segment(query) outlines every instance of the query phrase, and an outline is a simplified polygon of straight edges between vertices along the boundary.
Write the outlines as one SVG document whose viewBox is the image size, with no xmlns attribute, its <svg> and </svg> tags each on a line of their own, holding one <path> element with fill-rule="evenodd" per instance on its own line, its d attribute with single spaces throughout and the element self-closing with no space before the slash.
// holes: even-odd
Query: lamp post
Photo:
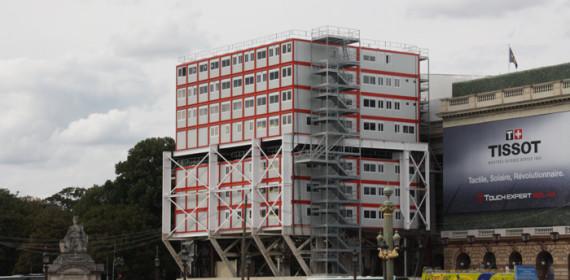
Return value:
<svg viewBox="0 0 570 280">
<path fill-rule="evenodd" d="M 44 275 L 44 279 L 47 280 L 48 278 L 48 266 L 50 259 L 48 254 L 45 250 L 46 250 L 46 247 L 44 247 L 44 253 L 43 251 L 42 258 L 43 267 Z"/>
<path fill-rule="evenodd" d="M 182 261 L 183 267 L 183 279 L 186 280 L 187 272 L 187 264 L 189 259 L 189 255 L 185 245 L 184 247 L 183 245 L 181 252 L 180 253 L 180 257 Z"/>
<path fill-rule="evenodd" d="M 156 252 L 154 260 L 155 270 L 155 280 L 159 280 L 160 276 L 159 277 L 160 271 L 160 261 L 158 253 L 158 246 L 156 246 Z"/>
<path fill-rule="evenodd" d="M 358 265 L 359 261 L 358 255 L 358 251 L 355 249 L 352 254 L 353 272 L 353 279 L 356 280 L 357 278 Z"/>
<path fill-rule="evenodd" d="M 399 248 L 400 235 L 397 231 L 393 234 L 393 218 L 394 206 L 390 199 L 390 197 L 394 192 L 393 188 L 387 188 L 383 190 L 386 197 L 386 200 L 380 210 L 383 214 L 384 222 L 383 233 L 384 231 L 384 237 L 380 232 L 377 237 L 378 247 L 378 257 L 385 263 L 384 280 L 393 280 L 394 268 L 393 260 L 399 256 L 398 252 Z"/>
</svg>

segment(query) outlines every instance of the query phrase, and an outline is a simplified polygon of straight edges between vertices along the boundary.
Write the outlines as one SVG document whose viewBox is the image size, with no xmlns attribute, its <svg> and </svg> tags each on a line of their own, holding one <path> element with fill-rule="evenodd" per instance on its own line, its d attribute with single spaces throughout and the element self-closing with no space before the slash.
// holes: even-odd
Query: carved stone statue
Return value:
<svg viewBox="0 0 570 280">
<path fill-rule="evenodd" d="M 78 224 L 78 220 L 77 216 L 73 216 L 73 225 L 69 227 L 66 235 L 63 240 L 60 241 L 60 252 L 65 254 L 66 253 L 71 253 L 75 254 L 82 253 L 86 253 L 87 251 L 88 236 L 84 231 L 83 226 Z"/>
<path fill-rule="evenodd" d="M 70 279 L 100 280 L 104 269 L 103 264 L 96 264 L 92 258 L 87 253 L 88 236 L 86 234 L 82 225 L 78 224 L 78 219 L 75 215 L 73 218 L 73 223 L 69 228 L 63 240 L 59 241 L 60 250 L 60 254 L 48 268 L 48 280 L 66 280 Z"/>
</svg>

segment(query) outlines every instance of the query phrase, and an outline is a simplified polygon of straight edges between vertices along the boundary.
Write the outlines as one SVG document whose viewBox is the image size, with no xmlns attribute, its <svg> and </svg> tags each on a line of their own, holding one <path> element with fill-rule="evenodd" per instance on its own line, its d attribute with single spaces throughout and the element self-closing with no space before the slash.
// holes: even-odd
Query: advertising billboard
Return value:
<svg viewBox="0 0 570 280">
<path fill-rule="evenodd" d="M 563 206 L 570 202 L 570 112 L 563 112 L 470 125 L 444 128 L 444 197 L 445 213 L 460 213 L 538 208 L 557 207 Z"/>
</svg>

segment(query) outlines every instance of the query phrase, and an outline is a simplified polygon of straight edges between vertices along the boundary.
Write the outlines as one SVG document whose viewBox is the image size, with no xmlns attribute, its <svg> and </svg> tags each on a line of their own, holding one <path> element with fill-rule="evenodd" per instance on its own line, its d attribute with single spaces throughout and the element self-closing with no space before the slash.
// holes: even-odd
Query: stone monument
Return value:
<svg viewBox="0 0 570 280">
<path fill-rule="evenodd" d="M 70 226 L 63 240 L 59 242 L 60 254 L 48 268 L 48 280 L 101 280 L 101 276 L 104 270 L 103 264 L 96 264 L 92 258 L 87 253 L 87 249 L 88 237 L 84 230 L 82 225 L 78 224 L 78 220 L 75 215 L 73 218 L 73 225 Z"/>
</svg>

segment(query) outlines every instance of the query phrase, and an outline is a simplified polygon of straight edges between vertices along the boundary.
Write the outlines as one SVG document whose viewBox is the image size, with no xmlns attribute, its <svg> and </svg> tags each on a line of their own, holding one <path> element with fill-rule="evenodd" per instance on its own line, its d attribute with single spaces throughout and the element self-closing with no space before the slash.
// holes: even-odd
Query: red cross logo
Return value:
<svg viewBox="0 0 570 280">
<path fill-rule="evenodd" d="M 523 129 L 519 128 L 514 130 L 514 139 L 517 140 L 521 140 L 523 137 Z"/>
</svg>

